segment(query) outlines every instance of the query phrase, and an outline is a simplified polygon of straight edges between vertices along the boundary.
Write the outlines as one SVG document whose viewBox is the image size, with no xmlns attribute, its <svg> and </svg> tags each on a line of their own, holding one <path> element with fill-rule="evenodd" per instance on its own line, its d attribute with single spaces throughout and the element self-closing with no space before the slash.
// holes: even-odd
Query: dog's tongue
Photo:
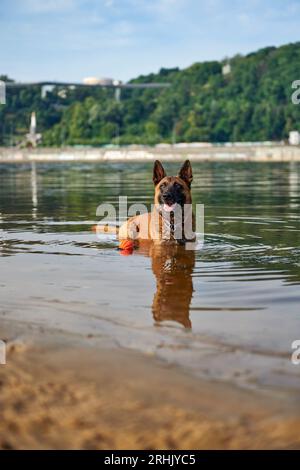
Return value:
<svg viewBox="0 0 300 470">
<path fill-rule="evenodd" d="M 172 204 L 173 205 L 169 205 L 165 203 L 164 203 L 163 207 L 164 211 L 169 212 L 174 211 L 176 207 L 176 203 Z"/>
</svg>

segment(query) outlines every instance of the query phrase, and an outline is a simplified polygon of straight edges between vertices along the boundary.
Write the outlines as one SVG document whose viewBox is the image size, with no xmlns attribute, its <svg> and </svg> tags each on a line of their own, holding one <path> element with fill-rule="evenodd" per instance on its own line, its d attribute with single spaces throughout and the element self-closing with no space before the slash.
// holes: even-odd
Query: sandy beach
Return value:
<svg viewBox="0 0 300 470">
<path fill-rule="evenodd" d="M 224 449 L 299 448 L 300 413 L 296 395 L 287 408 L 284 393 L 273 394 L 244 391 L 217 381 L 206 381 L 190 377 L 180 370 L 151 357 L 130 351 L 107 348 L 95 348 L 59 334 L 50 335 L 33 328 L 26 341 L 9 327 L 6 334 L 7 348 L 7 364 L 0 366 L 0 405 L 1 411 L 0 434 L 0 449 Z"/>
</svg>

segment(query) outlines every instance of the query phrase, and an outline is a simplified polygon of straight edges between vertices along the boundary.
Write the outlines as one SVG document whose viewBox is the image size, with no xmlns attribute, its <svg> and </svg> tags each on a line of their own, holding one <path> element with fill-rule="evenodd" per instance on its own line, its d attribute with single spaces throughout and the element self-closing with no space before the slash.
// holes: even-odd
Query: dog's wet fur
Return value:
<svg viewBox="0 0 300 470">
<path fill-rule="evenodd" d="M 185 242 L 184 235 L 184 230 L 180 230 L 183 234 L 180 240 L 174 236 L 174 214 L 179 206 L 182 212 L 181 225 L 187 224 L 187 218 L 192 218 L 192 212 L 186 216 L 187 212 L 185 208 L 192 204 L 191 189 L 191 184 L 193 179 L 192 168 L 189 160 L 186 160 L 182 166 L 177 176 L 167 176 L 164 168 L 161 162 L 157 160 L 154 164 L 153 173 L 153 182 L 155 187 L 154 206 L 158 212 L 158 218 L 154 211 L 150 213 L 138 215 L 131 218 L 120 227 L 119 234 L 119 239 L 133 239 L 137 241 L 149 240 L 161 243 L 166 241 L 178 243 Z M 169 224 L 169 230 L 168 237 L 165 236 L 164 229 L 166 220 Z"/>
</svg>

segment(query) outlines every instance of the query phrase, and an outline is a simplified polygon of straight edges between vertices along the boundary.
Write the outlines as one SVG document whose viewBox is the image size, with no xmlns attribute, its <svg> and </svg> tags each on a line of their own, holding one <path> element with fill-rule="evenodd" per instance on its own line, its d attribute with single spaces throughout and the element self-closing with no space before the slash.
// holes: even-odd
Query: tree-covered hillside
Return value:
<svg viewBox="0 0 300 470">
<path fill-rule="evenodd" d="M 123 90 L 120 103 L 115 100 L 113 90 L 92 88 L 67 90 L 65 94 L 60 89 L 54 89 L 43 99 L 38 88 L 10 89 L 7 93 L 7 104 L 0 106 L 0 145 L 19 142 L 27 131 L 31 111 L 37 111 L 38 131 L 43 133 L 43 144 L 56 146 L 82 144 L 98 145 L 112 143 L 128 144 L 133 143 L 141 143 L 152 144 L 160 142 L 185 141 L 210 141 L 214 142 L 235 141 L 279 140 L 286 139 L 290 130 L 296 129 L 300 130 L 300 107 L 291 103 L 292 82 L 300 78 L 300 42 L 276 48 L 269 47 L 244 56 L 237 56 L 222 62 L 216 61 L 197 63 L 185 69 L 161 69 L 159 73 L 139 77 L 131 82 L 170 82 L 172 87 L 164 89 Z M 224 63 L 230 63 L 230 74 L 221 73 Z"/>
</svg>

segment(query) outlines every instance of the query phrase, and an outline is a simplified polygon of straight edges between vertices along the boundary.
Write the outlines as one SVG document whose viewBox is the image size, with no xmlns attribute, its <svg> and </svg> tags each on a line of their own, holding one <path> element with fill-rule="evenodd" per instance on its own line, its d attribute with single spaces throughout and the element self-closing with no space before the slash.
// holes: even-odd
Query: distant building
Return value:
<svg viewBox="0 0 300 470">
<path fill-rule="evenodd" d="M 289 134 L 289 144 L 292 145 L 300 145 L 300 133 L 297 131 L 291 131 Z"/>
<path fill-rule="evenodd" d="M 67 91 L 64 87 L 63 89 L 59 89 L 57 93 L 57 94 L 60 98 L 65 99 L 67 98 Z"/>
<path fill-rule="evenodd" d="M 95 85 L 99 84 L 99 79 L 95 77 L 87 77 L 83 79 L 83 83 L 86 85 Z"/>
<path fill-rule="evenodd" d="M 112 78 L 108 78 L 102 77 L 104 78 L 91 77 L 87 77 L 83 79 L 83 83 L 86 85 L 104 85 L 108 86 L 113 85 L 114 81 Z"/>
<path fill-rule="evenodd" d="M 223 75 L 227 75 L 231 73 L 231 66 L 228 62 L 227 64 L 223 65 L 222 69 L 222 73 Z"/>
<path fill-rule="evenodd" d="M 42 85 L 41 92 L 41 97 L 44 98 L 46 97 L 48 92 L 52 92 L 54 88 L 54 85 L 44 85 L 43 87 Z"/>
</svg>

